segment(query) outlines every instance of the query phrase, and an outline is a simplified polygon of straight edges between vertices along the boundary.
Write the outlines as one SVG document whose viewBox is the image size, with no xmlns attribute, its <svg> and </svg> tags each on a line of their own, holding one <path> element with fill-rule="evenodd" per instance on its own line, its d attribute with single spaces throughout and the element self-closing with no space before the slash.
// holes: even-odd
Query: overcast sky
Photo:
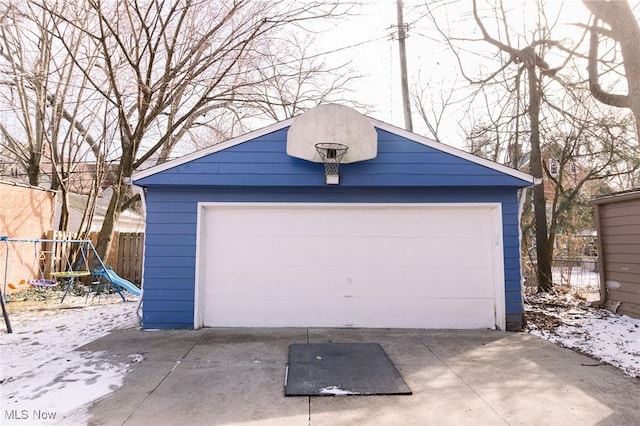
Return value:
<svg viewBox="0 0 640 426">
<path fill-rule="evenodd" d="M 392 37 L 396 30 L 393 26 L 397 24 L 396 0 L 367 0 L 358 14 L 335 24 L 330 30 L 318 36 L 318 47 L 327 51 L 337 50 L 331 55 L 336 61 L 351 60 L 354 68 L 364 76 L 354 87 L 354 96 L 358 102 L 371 105 L 372 109 L 368 114 L 388 123 L 404 127 L 400 79 L 398 40 Z M 470 84 L 461 78 L 458 65 L 453 55 L 425 14 L 424 0 L 404 0 L 404 21 L 409 24 L 409 36 L 406 40 L 410 89 L 420 85 L 429 88 L 437 102 L 441 90 L 456 89 L 456 98 L 463 99 Z M 557 27 L 556 32 L 564 36 L 576 31 L 572 23 L 587 22 L 589 14 L 580 0 L 550 0 L 547 8 L 549 15 L 556 16 L 561 9 L 562 24 Z M 449 26 L 459 36 L 473 37 L 477 27 L 471 19 L 471 0 L 460 1 L 458 6 L 450 5 L 438 11 L 443 17 L 441 24 Z M 504 3 L 511 8 L 513 18 L 523 21 L 517 26 L 530 28 L 538 19 L 535 10 L 535 0 L 508 0 Z M 461 103 L 447 114 L 446 133 L 449 137 L 442 141 L 461 148 L 464 134 L 458 123 L 465 108 Z M 478 64 L 491 58 L 496 50 L 484 42 L 469 43 L 470 51 L 477 51 Z M 415 133 L 426 134 L 427 129 L 413 108 L 413 124 Z M 465 65 L 471 67 L 475 64 L 468 60 Z"/>
</svg>

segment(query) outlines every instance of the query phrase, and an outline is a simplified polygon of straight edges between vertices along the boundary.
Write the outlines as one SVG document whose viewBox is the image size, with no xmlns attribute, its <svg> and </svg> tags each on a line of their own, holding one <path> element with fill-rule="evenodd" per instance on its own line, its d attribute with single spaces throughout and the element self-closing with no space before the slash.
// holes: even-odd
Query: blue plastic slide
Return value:
<svg viewBox="0 0 640 426">
<path fill-rule="evenodd" d="M 129 281 L 118 276 L 113 270 L 109 269 L 98 269 L 93 272 L 94 275 L 103 276 L 115 286 L 122 288 L 126 290 L 135 296 L 140 297 L 140 289 Z"/>
</svg>

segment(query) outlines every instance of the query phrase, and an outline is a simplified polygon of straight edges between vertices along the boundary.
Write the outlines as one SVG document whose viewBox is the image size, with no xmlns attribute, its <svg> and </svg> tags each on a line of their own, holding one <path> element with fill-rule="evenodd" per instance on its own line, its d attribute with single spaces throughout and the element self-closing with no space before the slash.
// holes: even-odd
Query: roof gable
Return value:
<svg viewBox="0 0 640 426">
<path fill-rule="evenodd" d="M 324 165 L 288 156 L 286 152 L 287 131 L 294 119 L 292 118 L 183 157 L 134 174 L 133 179 L 137 185 L 147 186 L 325 186 Z M 378 155 L 374 159 L 340 166 L 341 186 L 512 186 L 521 187 L 528 186 L 534 181 L 530 175 L 487 160 L 374 119 L 368 117 L 378 133 Z"/>
</svg>

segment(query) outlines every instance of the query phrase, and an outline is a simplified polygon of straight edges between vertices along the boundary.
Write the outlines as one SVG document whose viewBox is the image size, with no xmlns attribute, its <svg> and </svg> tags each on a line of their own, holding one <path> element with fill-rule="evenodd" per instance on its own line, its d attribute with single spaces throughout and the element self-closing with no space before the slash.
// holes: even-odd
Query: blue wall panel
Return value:
<svg viewBox="0 0 640 426">
<path fill-rule="evenodd" d="M 187 266 L 178 267 L 164 266 L 158 266 L 150 268 L 151 269 L 145 272 L 145 277 L 149 279 L 154 279 L 154 278 L 166 280 L 183 279 L 188 278 L 186 279 L 195 280 L 195 272 L 192 264 Z"/>
<path fill-rule="evenodd" d="M 184 247 L 179 250 L 173 250 L 171 246 L 161 245 L 155 245 L 155 240 L 154 235 L 147 235 L 146 238 L 150 238 L 151 242 L 147 243 L 145 240 L 145 258 L 147 257 L 152 258 L 156 256 L 191 257 L 195 256 L 195 241 L 193 246 Z M 195 230 L 193 234 L 195 236 Z"/>
<path fill-rule="evenodd" d="M 193 256 L 162 256 L 158 255 L 156 256 L 149 256 L 145 264 L 151 268 L 161 267 L 193 268 Z"/>
<path fill-rule="evenodd" d="M 183 223 L 170 223 L 170 226 L 166 226 L 168 223 L 147 223 L 146 230 L 147 234 L 177 235 L 191 234 L 195 231 L 195 227 L 193 224 Z"/>
<path fill-rule="evenodd" d="M 192 231 L 188 233 L 176 234 L 173 229 L 168 229 L 168 234 L 151 234 L 154 238 L 149 242 L 149 246 L 155 245 L 170 246 L 176 247 L 176 250 L 181 250 L 181 246 L 193 246 L 193 240 L 191 236 L 194 230 L 192 227 Z M 173 225 L 167 225 L 166 228 L 171 228 Z"/>
<path fill-rule="evenodd" d="M 304 189 L 269 187 L 211 187 L 205 188 L 158 186 L 147 187 L 147 232 L 145 253 L 143 323 L 144 328 L 193 328 L 196 242 L 197 202 L 289 202 L 392 203 L 411 202 L 416 203 L 501 202 L 503 211 L 503 228 L 506 304 L 507 321 L 509 329 L 519 329 L 522 325 L 522 314 L 516 188 L 493 187 L 475 188 L 411 188 L 407 187 L 389 188 L 358 188 L 339 186 L 324 186 Z"/>
<path fill-rule="evenodd" d="M 203 186 L 253 186 L 312 187 L 324 185 L 324 166 L 320 163 L 315 163 L 291 157 L 286 154 L 286 139 L 288 126 L 268 134 L 174 167 L 136 181 L 138 185 Z M 340 165 L 341 186 L 346 187 L 372 186 L 376 187 L 395 186 L 464 186 L 468 187 L 489 186 L 527 186 L 526 182 L 493 169 L 377 128 L 378 136 L 378 155 L 372 160 Z"/>
<path fill-rule="evenodd" d="M 177 288 L 157 288 L 149 289 L 148 294 L 145 289 L 144 299 L 146 301 L 169 301 L 173 300 L 184 301 L 189 301 L 192 305 L 194 298 L 194 288 L 191 282 L 191 287 L 183 289 Z M 192 313 L 192 308 L 188 310 Z"/>
</svg>

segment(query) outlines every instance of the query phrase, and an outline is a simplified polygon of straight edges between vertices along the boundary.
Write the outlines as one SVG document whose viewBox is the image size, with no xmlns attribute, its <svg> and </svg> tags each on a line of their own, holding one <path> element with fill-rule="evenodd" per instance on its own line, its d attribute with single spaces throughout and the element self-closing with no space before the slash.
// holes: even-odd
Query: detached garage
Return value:
<svg viewBox="0 0 640 426">
<path fill-rule="evenodd" d="M 315 108 L 300 116 L 138 173 L 133 181 L 146 189 L 147 220 L 142 325 L 146 328 L 250 327 L 381 327 L 414 328 L 492 328 L 517 330 L 522 327 L 522 306 L 517 189 L 531 185 L 532 177 L 367 117 L 345 107 L 331 104 Z"/>
</svg>

